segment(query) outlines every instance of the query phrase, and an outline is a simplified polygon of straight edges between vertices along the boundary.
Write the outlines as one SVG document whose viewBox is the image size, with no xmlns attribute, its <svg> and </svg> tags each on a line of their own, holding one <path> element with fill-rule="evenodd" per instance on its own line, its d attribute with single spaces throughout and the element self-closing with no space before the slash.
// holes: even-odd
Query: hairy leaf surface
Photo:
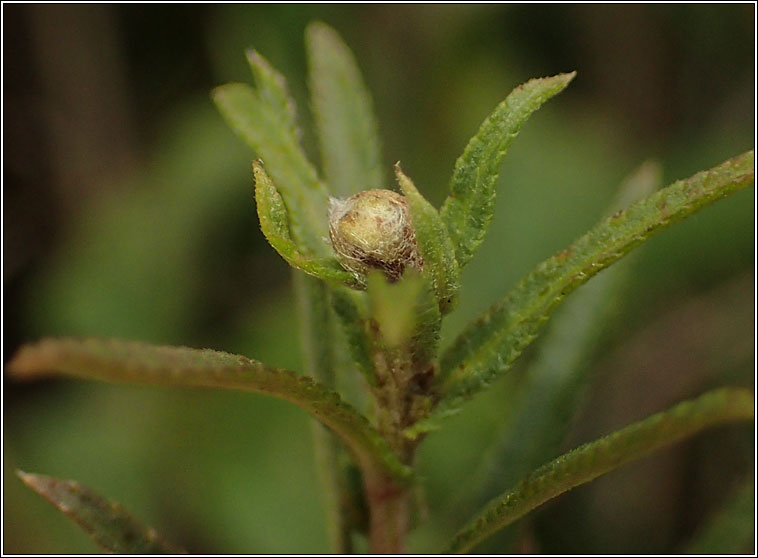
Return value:
<svg viewBox="0 0 758 558">
<path fill-rule="evenodd" d="M 557 455 L 591 377 L 590 357 L 599 343 L 617 298 L 629 274 L 631 261 L 625 261 L 605 271 L 583 286 L 557 311 L 533 361 L 529 365 L 512 410 L 484 460 L 481 472 L 473 475 L 466 492 L 466 499 L 478 507 L 487 502 L 492 496 L 513 485 L 530 471 Z M 607 213 L 610 215 L 660 188 L 661 171 L 658 165 L 648 162 L 639 167 L 621 186 Z"/>
<path fill-rule="evenodd" d="M 299 135 L 295 120 L 294 104 L 286 89 L 284 78 L 271 67 L 259 53 L 250 50 L 248 58 L 258 89 L 239 83 L 232 83 L 220 86 L 213 90 L 212 97 L 222 114 L 231 126 L 255 151 L 265 162 L 268 170 L 278 187 L 287 208 L 293 238 L 298 246 L 307 247 L 309 251 L 323 257 L 332 255 L 331 249 L 324 240 L 327 234 L 326 212 L 328 195 L 314 168 L 307 159 L 299 143 Z"/>
<path fill-rule="evenodd" d="M 98 545 L 108 552 L 119 554 L 176 554 L 184 552 L 171 545 L 160 538 L 154 529 L 146 526 L 136 520 L 119 504 L 105 499 L 90 488 L 75 481 L 58 479 L 47 476 L 17 471 L 19 478 L 30 488 L 42 496 L 81 527 Z"/>
<path fill-rule="evenodd" d="M 335 286 L 331 291 L 333 308 L 340 322 L 347 340 L 348 349 L 353 362 L 371 386 L 377 386 L 377 380 L 375 367 L 372 357 L 372 342 L 365 325 L 365 318 L 369 312 L 364 308 L 365 302 L 361 298 L 366 294 Z"/>
<path fill-rule="evenodd" d="M 457 533 L 448 549 L 448 553 L 466 553 L 481 541 L 500 529 L 515 521 L 548 500 L 663 446 L 679 441 L 706 428 L 721 424 L 754 419 L 754 402 L 752 393 L 746 390 L 725 388 L 712 391 L 696 399 L 681 403 L 672 408 L 626 427 L 612 434 L 582 446 L 556 459 L 531 473 L 514 488 L 492 502 L 473 520 Z"/>
<path fill-rule="evenodd" d="M 300 327 L 300 337 L 304 355 L 304 369 L 307 374 L 331 389 L 337 391 L 337 363 L 334 318 L 329 305 L 329 288 L 325 283 L 312 277 L 308 277 L 293 271 L 293 282 L 297 296 L 298 320 Z M 347 450 L 337 437 L 320 423 L 311 421 L 317 470 L 322 489 L 332 550 L 337 553 L 349 553 L 352 548 L 350 533 L 350 518 L 346 516 L 344 502 L 349 489 L 349 481 L 343 461 L 350 461 L 344 454 Z"/>
<path fill-rule="evenodd" d="M 332 28 L 321 22 L 314 22 L 307 27 L 305 39 L 308 58 L 309 80 L 313 113 L 321 151 L 323 171 L 333 195 L 347 197 L 364 190 L 385 188 L 381 168 L 380 144 L 370 96 L 351 51 Z"/>
<path fill-rule="evenodd" d="M 495 190 L 500 164 L 509 147 L 530 115 L 549 99 L 563 90 L 575 76 L 576 71 L 551 77 L 530 80 L 513 90 L 482 123 L 476 135 L 470 140 L 463 153 L 456 162 L 450 184 L 450 194 L 441 207 L 440 215 L 448 230 L 454 246 L 458 263 L 461 269 L 467 264 L 482 241 L 492 219 L 495 196 Z"/>
<path fill-rule="evenodd" d="M 153 345 L 116 340 L 86 339 L 46 339 L 21 348 L 8 365 L 8 370 L 18 377 L 32 377 L 55 372 L 86 378 L 117 382 L 147 383 L 176 386 L 225 388 L 273 395 L 296 404 L 337 434 L 352 452 L 364 471 L 371 475 L 381 475 L 404 479 L 409 473 L 366 419 L 341 399 L 339 395 L 308 376 L 300 376 L 291 371 L 273 368 L 245 357 L 218 351 Z"/>
<path fill-rule="evenodd" d="M 404 174 L 398 163 L 395 167 L 396 176 L 400 187 L 407 200 L 418 245 L 424 264 L 424 274 L 430 277 L 438 300 L 440 311 L 443 315 L 452 310 L 456 304 L 459 286 L 459 269 L 453 245 L 446 228 L 436 209 L 419 193 L 411 179 Z"/>
<path fill-rule="evenodd" d="M 402 280 L 396 283 L 389 283 L 381 272 L 373 271 L 367 276 L 367 290 L 372 318 L 377 325 L 382 341 L 391 349 L 402 347 L 411 367 L 415 369 L 415 365 L 427 365 L 434 359 L 439 338 L 441 318 L 436 298 L 427 279 L 413 270 L 406 270 Z"/>
<path fill-rule="evenodd" d="M 602 221 L 565 250 L 544 261 L 516 285 L 507 296 L 464 330 L 443 355 L 441 362 L 444 396 L 428 419 L 407 431 L 410 436 L 436 428 L 436 419 L 455 412 L 464 401 L 483 389 L 507 370 L 521 353 L 536 337 L 538 331 L 552 312 L 568 294 L 662 229 L 712 203 L 753 183 L 753 152 L 749 151 L 709 170 L 700 172 L 685 180 L 678 181 Z"/>
<path fill-rule="evenodd" d="M 327 259 L 305 254 L 300 250 L 291 237 L 287 216 L 287 209 L 275 186 L 264 169 L 261 160 L 255 160 L 253 165 L 256 205 L 262 232 L 271 245 L 291 266 L 317 278 L 357 287 L 358 285 L 354 276 L 343 268 L 335 258 Z"/>
</svg>

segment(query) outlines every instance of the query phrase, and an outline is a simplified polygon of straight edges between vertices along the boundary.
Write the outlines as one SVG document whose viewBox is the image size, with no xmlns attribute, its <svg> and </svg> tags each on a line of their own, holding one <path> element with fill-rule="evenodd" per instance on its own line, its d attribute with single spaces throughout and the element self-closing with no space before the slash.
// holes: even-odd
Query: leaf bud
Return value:
<svg viewBox="0 0 758 558">
<path fill-rule="evenodd" d="M 420 271 L 423 263 L 419 253 L 414 229 L 412 225 L 407 203 L 405 197 L 391 190 L 375 189 L 361 192 L 344 200 L 330 198 L 328 213 L 330 238 L 334 249 L 342 265 L 351 272 L 363 283 L 370 268 L 382 270 L 390 281 L 397 281 L 407 267 L 412 267 Z"/>
</svg>

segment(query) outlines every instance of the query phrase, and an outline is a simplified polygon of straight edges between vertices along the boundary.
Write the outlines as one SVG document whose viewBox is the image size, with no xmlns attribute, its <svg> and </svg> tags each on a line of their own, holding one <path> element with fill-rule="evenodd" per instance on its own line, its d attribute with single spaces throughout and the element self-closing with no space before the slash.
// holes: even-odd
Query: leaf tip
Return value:
<svg viewBox="0 0 758 558">
<path fill-rule="evenodd" d="M 259 88 L 267 88 L 264 84 L 268 81 L 273 80 L 278 88 L 285 89 L 284 78 L 276 72 L 274 68 L 263 55 L 260 54 L 256 49 L 250 48 L 245 51 L 246 58 L 251 69 L 256 83 Z"/>
<path fill-rule="evenodd" d="M 31 480 L 35 475 L 26 472 L 20 469 L 16 469 L 15 471 L 15 475 L 22 481 L 26 484 L 28 485 Z"/>
<path fill-rule="evenodd" d="M 229 117 L 228 112 L 232 103 L 233 103 L 235 94 L 243 90 L 249 90 L 249 85 L 235 82 L 231 82 L 225 84 L 219 85 L 211 89 L 209 96 L 216 106 L 227 119 Z"/>
<path fill-rule="evenodd" d="M 252 48 L 245 49 L 245 55 L 250 65 L 254 66 L 258 66 L 263 64 L 266 62 L 262 56 L 256 49 Z"/>
<path fill-rule="evenodd" d="M 548 79 L 554 80 L 560 83 L 560 87 L 559 92 L 566 88 L 575 78 L 577 75 L 577 71 L 575 70 L 570 72 L 560 73 Z"/>
<path fill-rule="evenodd" d="M 39 371 L 39 366 L 31 345 L 25 345 L 17 350 L 6 365 L 6 371 L 9 376 L 17 379 L 21 379 L 32 376 Z"/>
<path fill-rule="evenodd" d="M 256 192 L 262 188 L 267 188 L 276 191 L 278 193 L 265 169 L 264 161 L 260 158 L 255 158 L 252 163 L 252 166 L 254 181 Z"/>
<path fill-rule="evenodd" d="M 44 497 L 49 499 L 50 494 L 55 490 L 57 480 L 48 476 L 25 472 L 19 469 L 15 470 L 16 475 L 26 486 Z"/>
<path fill-rule="evenodd" d="M 403 169 L 400 165 L 400 160 L 394 164 L 392 168 L 393 168 L 395 172 L 395 176 L 401 188 L 403 187 L 403 183 L 406 183 L 411 181 L 407 174 L 403 173 Z"/>
<path fill-rule="evenodd" d="M 326 23 L 320 20 L 312 20 L 306 27 L 305 34 L 307 42 L 314 43 L 318 41 L 325 41 L 331 44 L 332 48 L 342 44 L 342 41 L 335 29 Z"/>
<path fill-rule="evenodd" d="M 404 172 L 401 167 L 400 161 L 397 161 L 393 166 L 396 179 L 400 188 L 406 196 L 414 192 L 415 186 L 411 180 Z"/>
<path fill-rule="evenodd" d="M 320 20 L 312 20 L 306 25 L 306 29 L 305 31 L 307 35 L 322 33 L 327 32 L 332 28 L 324 22 Z"/>
<path fill-rule="evenodd" d="M 210 91 L 209 95 L 214 102 L 218 102 L 218 99 L 221 94 L 221 91 L 224 85 L 220 85 L 220 86 L 213 87 Z"/>
</svg>

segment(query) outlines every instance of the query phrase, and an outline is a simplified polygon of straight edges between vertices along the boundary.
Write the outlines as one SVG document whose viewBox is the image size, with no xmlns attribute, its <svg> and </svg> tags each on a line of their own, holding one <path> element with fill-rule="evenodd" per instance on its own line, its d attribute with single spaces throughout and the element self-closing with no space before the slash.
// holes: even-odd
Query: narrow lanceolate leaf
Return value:
<svg viewBox="0 0 758 558">
<path fill-rule="evenodd" d="M 755 485 L 752 479 L 742 486 L 729 499 L 721 509 L 700 529 L 683 553 L 690 554 L 712 555 L 721 554 L 755 554 Z"/>
<path fill-rule="evenodd" d="M 519 387 L 518 396 L 508 417 L 483 460 L 479 473 L 471 476 L 471 486 L 462 486 L 463 499 L 472 509 L 480 507 L 496 494 L 513 485 L 530 471 L 559 454 L 559 449 L 570 426 L 578 403 L 582 400 L 591 368 L 585 360 L 602 331 L 603 317 L 607 314 L 608 302 L 621 282 L 619 272 L 626 271 L 619 266 L 608 270 L 578 291 L 555 316 L 554 322 L 542 341 L 539 352 L 527 370 L 524 385 Z"/>
<path fill-rule="evenodd" d="M 271 114 L 280 120 L 281 131 L 292 137 L 299 138 L 300 133 L 297 126 L 296 113 L 296 106 L 288 91 L 284 77 L 280 74 L 269 64 L 267 60 L 256 51 L 251 49 L 245 53 L 254 78 L 258 93 L 260 98 Z M 318 186 L 313 182 L 312 187 Z"/>
<path fill-rule="evenodd" d="M 565 296 L 655 234 L 702 208 L 753 183 L 753 152 L 751 151 L 727 161 L 712 169 L 698 173 L 687 179 L 676 182 L 604 220 L 566 249 L 540 264 L 514 287 L 508 295 L 462 332 L 441 358 L 441 375 L 445 380 L 442 399 L 428 419 L 408 431 L 409 436 L 434 429 L 438 418 L 456 411 L 463 402 L 486 387 L 496 378 L 508 370 L 517 357 L 535 339 L 540 328 Z"/>
<path fill-rule="evenodd" d="M 370 301 L 372 319 L 377 325 L 382 343 L 391 350 L 400 348 L 413 370 L 418 370 L 418 366 L 427 367 L 435 357 L 441 322 L 441 316 L 436 299 L 427 278 L 411 270 L 406 270 L 402 280 L 391 284 L 381 272 L 373 271 L 367 277 L 367 291 Z"/>
<path fill-rule="evenodd" d="M 332 28 L 321 22 L 314 22 L 307 27 L 305 36 L 309 71 L 309 82 L 313 113 L 320 144 L 324 174 L 334 196 L 347 197 L 364 190 L 384 188 L 381 166 L 380 147 L 371 99 L 351 51 Z"/>
<path fill-rule="evenodd" d="M 462 268 L 467 264 L 482 241 L 492 219 L 495 195 L 495 187 L 502 158 L 529 116 L 546 101 L 564 89 L 577 73 L 573 72 L 551 77 L 531 80 L 514 89 L 503 102 L 499 104 L 491 115 L 487 117 L 456 162 L 450 184 L 450 193 L 440 211 L 441 217 L 447 228 L 454 245 L 458 264 Z"/>
<path fill-rule="evenodd" d="M 288 212 L 280 195 L 272 181 L 264 169 L 261 160 L 256 160 L 253 164 L 253 169 L 255 181 L 255 195 L 258 215 L 262 232 L 274 249 L 293 267 L 320 279 L 336 282 L 354 287 L 358 287 L 355 277 L 344 269 L 335 258 L 322 258 L 306 253 L 298 247 L 291 237 L 287 216 Z"/>
<path fill-rule="evenodd" d="M 413 352 L 413 362 L 416 369 L 434 363 L 436 372 L 436 364 L 438 357 L 438 349 L 441 328 L 442 316 L 437 298 L 427 278 L 422 276 L 423 286 L 415 302 L 416 322 L 416 327 L 414 331 L 412 348 Z"/>
<path fill-rule="evenodd" d="M 420 275 L 408 273 L 401 281 L 390 283 L 380 271 L 373 271 L 367 275 L 367 292 L 370 300 L 371 314 L 378 327 L 381 338 L 391 349 L 408 342 L 416 325 L 417 318 L 415 310 L 415 302 L 424 286 Z"/>
<path fill-rule="evenodd" d="M 719 389 L 678 405 L 593 442 L 584 445 L 556 459 L 531 473 L 514 488 L 492 502 L 473 520 L 456 534 L 449 548 L 448 553 L 465 553 L 491 534 L 517 520 L 546 501 L 635 459 L 639 458 L 659 448 L 681 440 L 706 428 L 721 424 L 754 419 L 754 402 L 752 393 L 742 389 Z"/>
<path fill-rule="evenodd" d="M 466 489 L 466 499 L 479 507 L 496 494 L 513 485 L 527 473 L 557 455 L 590 379 L 592 368 L 589 364 L 616 301 L 634 262 L 627 260 L 605 271 L 583 286 L 558 310 L 549 329 L 542 340 L 537 354 L 526 371 L 524 382 L 506 422 L 494 441 L 480 473 L 472 475 L 472 481 Z M 621 186 L 606 214 L 610 215 L 660 188 L 660 166 L 648 161 L 638 168 Z"/>
<path fill-rule="evenodd" d="M 308 277 L 299 276 L 294 282 L 297 304 L 301 344 L 304 353 L 303 358 L 304 369 L 307 374 L 331 389 L 335 389 L 336 384 L 335 365 L 335 357 L 333 343 L 334 327 L 329 309 L 329 291 L 327 285 Z"/>
<path fill-rule="evenodd" d="M 105 499 L 91 489 L 75 481 L 56 479 L 52 477 L 17 471 L 19 478 L 30 488 L 45 498 L 58 509 L 74 521 L 100 546 L 108 552 L 119 554 L 176 554 L 185 552 L 162 540 L 154 529 L 140 523 L 118 504 Z"/>
<path fill-rule="evenodd" d="M 439 302 L 439 307 L 442 314 L 447 313 L 453 309 L 456 303 L 459 286 L 459 269 L 453 245 L 446 228 L 436 209 L 419 193 L 411 179 L 404 174 L 398 163 L 394 168 L 399 185 L 407 200 L 420 253 L 423 260 L 424 274 L 430 277 Z"/>
<path fill-rule="evenodd" d="M 404 479 L 409 473 L 366 419 L 342 400 L 338 394 L 307 376 L 299 376 L 291 371 L 273 368 L 242 356 L 206 349 L 202 350 L 183 347 L 155 346 L 142 343 L 114 340 L 47 339 L 22 347 L 9 363 L 7 369 L 18 378 L 32 377 L 55 372 L 91 379 L 119 382 L 148 383 L 160 385 L 221 388 L 248 391 L 272 395 L 296 404 L 337 434 L 352 452 L 364 471 L 370 474 Z"/>
<path fill-rule="evenodd" d="M 323 282 L 294 272 L 293 281 L 297 298 L 298 319 L 300 326 L 301 345 L 304 350 L 304 367 L 307 374 L 331 389 L 336 390 L 336 361 L 333 317 L 329 307 L 329 295 L 328 286 Z M 321 484 L 332 550 L 337 553 L 348 553 L 351 549 L 349 518 L 345 516 L 342 502 L 348 489 L 346 470 L 342 465 L 342 454 L 347 451 L 334 434 L 317 422 L 311 422 L 318 476 Z"/>
<path fill-rule="evenodd" d="M 293 239 L 297 244 L 322 257 L 331 255 L 331 249 L 323 240 L 327 235 L 326 211 L 328 196 L 326 188 L 319 179 L 315 169 L 307 159 L 299 143 L 299 136 L 295 120 L 294 103 L 287 92 L 284 79 L 256 51 L 250 51 L 248 58 L 257 86 L 256 90 L 246 84 L 232 83 L 220 86 L 213 90 L 212 95 L 217 106 L 230 125 L 255 151 L 266 163 L 268 171 L 277 185 L 287 207 Z"/>
<path fill-rule="evenodd" d="M 366 318 L 368 314 L 364 302 L 360 299 L 366 294 L 336 286 L 331 290 L 332 304 L 347 339 L 348 349 L 353 362 L 372 387 L 377 385 L 376 371 L 372 356 L 372 342 L 366 327 Z"/>
</svg>

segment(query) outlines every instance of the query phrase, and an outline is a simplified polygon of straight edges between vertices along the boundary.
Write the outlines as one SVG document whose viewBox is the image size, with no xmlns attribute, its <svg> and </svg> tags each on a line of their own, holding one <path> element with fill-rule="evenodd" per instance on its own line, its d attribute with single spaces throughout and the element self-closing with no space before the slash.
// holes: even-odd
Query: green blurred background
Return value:
<svg viewBox="0 0 758 558">
<path fill-rule="evenodd" d="M 254 46 L 285 75 L 298 104 L 306 150 L 317 160 L 308 107 L 302 30 L 312 18 L 334 26 L 353 49 L 374 98 L 388 171 L 396 160 L 436 205 L 443 199 L 453 162 L 482 120 L 513 87 L 529 78 L 577 70 L 573 84 L 531 119 L 505 159 L 493 225 L 480 253 L 464 274 L 460 306 L 444 326 L 445 341 L 501 295 L 535 264 L 562 248 L 597 221 L 622 179 L 649 157 L 662 163 L 666 184 L 745 151 L 754 143 L 754 5 L 373 5 L 4 5 L 3 10 L 4 71 L 3 356 L 5 363 L 20 344 L 47 335 L 111 336 L 240 352 L 274 365 L 301 370 L 289 271 L 259 232 L 252 194 L 251 151 L 227 128 L 208 97 L 211 87 L 230 81 L 251 81 L 243 50 Z M 78 480 L 117 500 L 172 540 L 197 553 L 319 553 L 328 551 L 307 415 L 283 402 L 249 394 L 117 386 L 62 380 L 18 384 L 4 379 L 3 525 L 5 553 L 88 553 L 98 551 L 77 528 L 14 478 L 15 468 Z M 754 192 L 751 188 L 690 218 L 643 246 L 593 365 L 595 380 L 565 446 L 572 447 L 717 385 L 754 385 Z M 612 474 L 548 504 L 532 517 L 528 550 L 550 553 L 623 553 L 676 552 L 753 469 L 753 429 L 734 427 L 709 433 Z M 432 521 L 412 538 L 411 550 L 436 552 L 466 517 L 440 517 L 450 496 L 464 486 L 508 407 L 507 380 L 473 402 L 426 441 L 419 456 Z"/>
</svg>

